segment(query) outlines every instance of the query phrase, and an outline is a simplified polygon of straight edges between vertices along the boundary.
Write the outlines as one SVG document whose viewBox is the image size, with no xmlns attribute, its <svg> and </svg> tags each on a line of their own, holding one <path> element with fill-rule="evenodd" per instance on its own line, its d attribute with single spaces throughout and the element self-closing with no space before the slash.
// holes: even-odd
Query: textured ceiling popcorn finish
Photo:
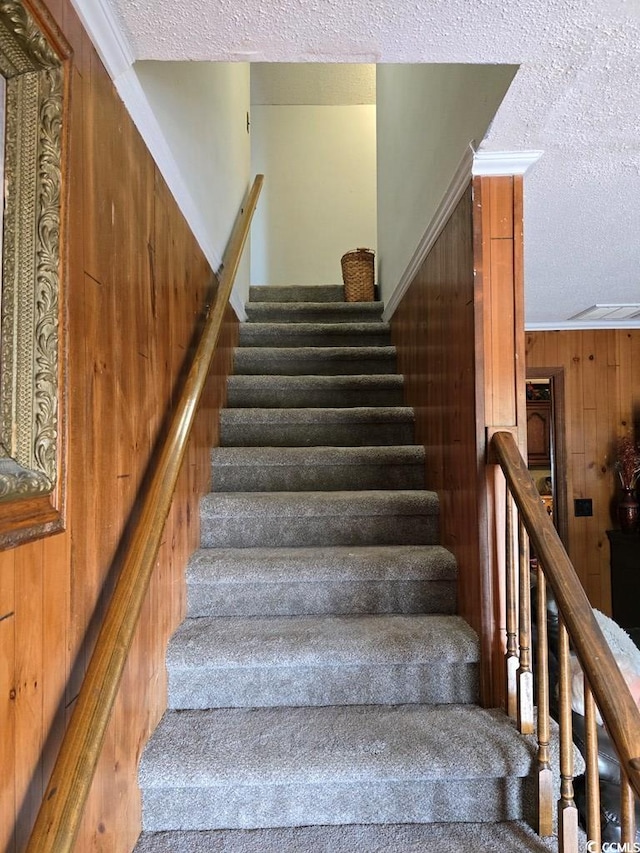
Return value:
<svg viewBox="0 0 640 853">
<path fill-rule="evenodd" d="M 521 67 L 480 148 L 491 151 L 544 150 L 543 158 L 527 173 L 525 211 L 526 325 L 564 322 L 593 304 L 637 302 L 640 291 L 640 78 L 636 68 L 640 38 L 640 0 L 527 0 L 517 3 L 494 0 L 252 0 L 185 0 L 181 4 L 160 0 L 102 0 L 110 6 L 136 59 L 344 63 L 510 63 Z"/>
</svg>

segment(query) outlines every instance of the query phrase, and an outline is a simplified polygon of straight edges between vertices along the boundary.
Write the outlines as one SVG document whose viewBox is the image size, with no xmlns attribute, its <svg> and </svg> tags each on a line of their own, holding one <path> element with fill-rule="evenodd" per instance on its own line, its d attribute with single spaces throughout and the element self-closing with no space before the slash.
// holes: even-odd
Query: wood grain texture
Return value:
<svg viewBox="0 0 640 853">
<path fill-rule="evenodd" d="M 481 700 L 489 706 L 504 702 L 504 648 L 506 632 L 504 598 L 504 542 L 496 543 L 496 519 L 505 512 L 504 502 L 496 503 L 500 474 L 492 467 L 486 468 L 486 432 L 491 426 L 511 426 L 518 435 L 520 423 L 526 440 L 524 378 L 524 340 L 522 278 L 522 181 L 518 178 L 476 178 L 458 205 L 412 283 L 392 319 L 393 340 L 398 350 L 399 369 L 405 376 L 405 398 L 416 412 L 416 440 L 425 446 L 427 485 L 439 493 L 441 509 L 441 540 L 456 556 L 459 565 L 458 610 L 481 636 Z"/>
<path fill-rule="evenodd" d="M 478 458 L 475 389 L 476 360 L 471 188 L 469 188 L 449 220 L 392 318 L 393 341 L 397 348 L 399 370 L 405 375 L 406 402 L 414 407 L 416 419 L 416 441 L 424 445 L 426 452 L 426 486 L 438 492 L 441 505 L 441 542 L 456 555 L 459 567 L 458 610 L 481 633 L 479 557 L 478 479 L 483 461 Z"/>
<path fill-rule="evenodd" d="M 538 491 L 512 434 L 498 431 L 494 435 L 491 442 L 519 511 L 521 519 L 543 567 L 545 578 L 553 592 L 560 613 L 558 641 L 559 680 L 560 769 L 562 784 L 560 807 L 570 816 L 567 828 L 573 827 L 573 776 L 574 748 L 571 733 L 571 675 L 569 659 L 570 648 L 577 657 L 586 676 L 623 769 L 637 794 L 640 795 L 640 712 L 615 661 L 614 655 L 602 633 L 591 605 L 552 522 L 540 500 Z"/>
<path fill-rule="evenodd" d="M 640 384 L 637 379 L 640 360 L 640 330 L 551 331 L 529 332 L 526 337 L 526 364 L 539 372 L 545 368 L 563 368 L 565 377 L 566 463 L 563 477 L 567 492 L 567 549 L 593 606 L 611 614 L 610 553 L 606 530 L 618 526 L 615 517 L 615 503 L 619 493 L 613 465 L 616 438 L 635 426 L 636 436 L 640 436 Z M 592 498 L 593 516 L 575 518 L 572 503 L 577 498 Z"/>
<path fill-rule="evenodd" d="M 158 439 L 166 428 L 164 417 L 184 379 L 183 368 L 212 294 L 210 269 L 112 86 L 69 0 L 59 0 L 52 11 L 73 49 L 68 173 L 69 225 L 65 275 L 68 444 L 67 531 L 0 554 L 0 849 L 15 853 L 22 850 L 78 690 L 144 483 L 153 467 Z M 137 758 L 165 706 L 164 651 L 167 639 L 184 614 L 184 570 L 187 556 L 198 544 L 198 502 L 208 487 L 210 446 L 217 441 L 217 419 L 238 327 L 230 309 L 225 316 L 224 337 L 190 445 L 131 653 L 76 846 L 78 853 L 131 851 L 140 827 L 140 803 L 137 785 Z"/>
</svg>

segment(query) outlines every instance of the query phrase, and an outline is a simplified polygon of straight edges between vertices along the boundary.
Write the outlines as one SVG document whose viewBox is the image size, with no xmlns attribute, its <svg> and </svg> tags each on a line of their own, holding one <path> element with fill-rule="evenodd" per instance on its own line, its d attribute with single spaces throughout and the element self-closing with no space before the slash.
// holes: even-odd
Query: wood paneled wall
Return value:
<svg viewBox="0 0 640 853">
<path fill-rule="evenodd" d="M 406 401 L 416 409 L 416 439 L 425 446 L 427 486 L 439 493 L 441 513 L 441 542 L 455 554 L 458 564 L 458 610 L 478 632 L 481 642 L 481 701 L 486 705 L 498 705 L 504 702 L 504 610 L 500 576 L 501 545 L 496 540 L 497 519 L 504 509 L 493 499 L 501 477 L 494 466 L 486 467 L 487 436 L 493 427 L 510 428 L 519 439 L 525 420 L 524 379 L 524 331 L 522 311 L 522 178 L 507 177 L 478 178 L 462 198 L 407 291 L 392 320 L 393 339 L 398 351 L 399 368 L 405 375 Z"/>
<path fill-rule="evenodd" d="M 618 526 L 615 520 L 615 499 L 619 495 L 617 478 L 612 468 L 615 439 L 635 426 L 636 436 L 640 439 L 640 330 L 547 331 L 526 333 L 526 363 L 528 368 L 563 368 L 565 377 L 566 447 L 566 472 L 559 472 L 567 488 L 568 522 L 568 552 L 593 606 L 610 614 L 611 602 L 609 548 L 606 530 Z M 573 510 L 574 498 L 592 498 L 594 516 L 575 518 Z"/>
<path fill-rule="evenodd" d="M 476 406 L 476 376 L 472 205 L 469 187 L 420 269 L 392 318 L 393 343 L 397 346 L 399 371 L 405 375 L 405 395 L 407 403 L 415 408 L 416 438 L 426 449 L 426 484 L 439 494 L 441 518 L 441 542 L 456 555 L 459 567 L 458 610 L 481 633 L 479 603 L 481 594 L 479 560 L 478 460 Z"/>
<path fill-rule="evenodd" d="M 24 846 L 65 727 L 150 468 L 207 303 L 211 296 L 212 274 L 111 83 L 69 0 L 51 0 L 49 9 L 74 49 L 71 73 L 70 158 L 66 179 L 69 190 L 69 234 L 64 282 L 67 307 L 67 528 L 63 533 L 0 553 L 0 847 L 13 853 Z M 101 758 L 76 849 L 80 851 L 129 851 L 140 829 L 140 805 L 136 779 L 138 755 L 165 706 L 165 645 L 184 612 L 184 570 L 187 557 L 198 545 L 198 502 L 209 483 L 209 447 L 217 441 L 217 410 L 221 405 L 237 324 L 229 312 L 221 348 L 186 459 L 152 583 Z"/>
</svg>

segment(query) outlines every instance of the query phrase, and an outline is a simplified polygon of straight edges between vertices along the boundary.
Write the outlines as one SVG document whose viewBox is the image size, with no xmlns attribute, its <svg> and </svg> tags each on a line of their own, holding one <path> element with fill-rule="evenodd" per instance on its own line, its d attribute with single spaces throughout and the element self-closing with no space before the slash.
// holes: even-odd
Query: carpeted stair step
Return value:
<svg viewBox="0 0 640 853">
<path fill-rule="evenodd" d="M 418 705 L 242 709 L 167 712 L 147 745 L 140 766 L 144 831 L 173 830 L 242 829 L 333 824 L 441 822 L 462 815 L 470 822 L 516 820 L 525 817 L 525 802 L 532 793 L 535 753 L 533 741 L 519 735 L 513 723 L 500 711 L 485 710 L 473 705 Z"/>
<path fill-rule="evenodd" d="M 396 354 L 395 347 L 366 347 L 353 346 L 349 347 L 239 347 L 234 354 L 234 373 L 245 375 L 298 375 L 305 374 L 328 375 L 373 374 L 391 374 L 396 372 Z"/>
<path fill-rule="evenodd" d="M 133 853 L 431 853 L 455 851 L 472 851 L 476 853 L 547 853 L 558 850 L 556 838 L 541 839 L 523 820 L 491 824 L 483 823 L 390 824 L 291 827 L 247 830 L 178 831 L 142 834 Z M 587 849 L 584 842 L 580 849 Z"/>
<path fill-rule="evenodd" d="M 248 303 L 245 308 L 249 322 L 264 323 L 357 323 L 380 322 L 384 306 L 382 302 L 320 302 L 316 303 L 306 302 L 297 303 L 293 302 Z"/>
<path fill-rule="evenodd" d="M 425 453 L 422 444 L 396 447 L 316 447 L 310 448 L 260 447 L 215 448 L 211 452 L 212 474 L 212 488 L 213 492 L 262 491 L 322 491 L 378 489 L 423 489 L 425 485 Z"/>
<path fill-rule="evenodd" d="M 316 323 L 293 323 L 254 322 L 240 324 L 239 345 L 254 347 L 262 346 L 271 347 L 279 346 L 288 347 L 347 346 L 388 346 L 392 344 L 389 323 L 377 322 L 345 322 L 341 324 L 332 322 Z"/>
<path fill-rule="evenodd" d="M 456 615 L 388 615 L 222 618 L 212 617 L 185 620 L 171 639 L 167 653 L 168 705 L 174 709 L 241 708 L 264 707 L 426 703 L 437 704 L 467 704 L 478 700 L 478 639 L 470 626 Z"/>
<path fill-rule="evenodd" d="M 438 499 L 434 492 L 415 490 L 371 491 L 244 493 L 219 493 L 206 495 L 201 502 L 201 547 L 297 547 L 347 545 L 438 544 Z"/>
<path fill-rule="evenodd" d="M 227 406 L 232 407 L 272 407 L 276 408 L 313 407 L 399 406 L 403 404 L 403 377 L 399 375 L 312 376 L 241 376 L 231 375 L 227 383 Z"/>
<path fill-rule="evenodd" d="M 220 413 L 220 442 L 222 446 L 350 446 L 373 445 L 379 446 L 412 444 L 414 440 L 414 413 L 410 407 L 400 407 L 286 408 L 281 409 L 261 408 L 222 409 Z"/>
<path fill-rule="evenodd" d="M 311 302 L 315 303 L 326 302 L 344 302 L 344 285 L 299 285 L 271 286 L 250 286 L 250 303 L 275 302 L 279 303 L 288 302 Z"/>
<path fill-rule="evenodd" d="M 385 613 L 430 613 L 451 614 L 455 612 L 457 568 L 455 559 L 449 551 L 438 545 L 348 547 L 201 549 L 191 557 L 187 570 L 187 613 L 189 617 L 216 616 L 291 616 L 321 614 L 347 615 Z"/>
</svg>

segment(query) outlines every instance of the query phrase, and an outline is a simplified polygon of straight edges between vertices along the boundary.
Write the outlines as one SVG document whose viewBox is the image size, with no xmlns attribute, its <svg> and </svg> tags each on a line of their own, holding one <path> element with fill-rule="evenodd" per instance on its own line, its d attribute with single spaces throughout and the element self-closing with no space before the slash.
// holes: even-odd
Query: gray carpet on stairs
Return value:
<svg viewBox="0 0 640 853">
<path fill-rule="evenodd" d="M 358 303 L 360 302 L 328 303 L 324 302 L 314 303 L 308 301 L 299 303 L 293 302 L 278 303 L 274 302 L 252 303 L 247 304 L 246 309 L 247 316 L 251 322 L 262 323 L 266 322 L 279 323 L 303 323 L 307 322 L 322 323 L 334 323 L 380 322 L 384 305 L 380 302 Z"/>
<path fill-rule="evenodd" d="M 313 374 L 317 375 L 386 374 L 395 374 L 396 360 L 396 351 L 394 347 L 356 346 L 332 347 L 242 347 L 237 349 L 234 356 L 234 373 L 248 375 L 296 375 Z"/>
<path fill-rule="evenodd" d="M 266 707 L 390 703 L 468 703 L 477 701 L 478 638 L 460 617 L 435 615 L 396 615 L 221 618 L 187 619 L 174 635 L 167 653 L 170 708 Z"/>
<path fill-rule="evenodd" d="M 241 326 L 239 340 L 240 346 L 263 346 L 270 347 L 279 346 L 290 347 L 297 346 L 304 347 L 331 346 L 390 346 L 390 324 L 381 322 L 315 323 L 271 323 L 246 323 Z"/>
<path fill-rule="evenodd" d="M 220 423 L 221 446 L 211 453 L 213 491 L 201 501 L 201 547 L 191 558 L 187 572 L 187 617 L 168 644 L 167 663 L 170 706 L 143 752 L 140 767 L 144 831 L 135 853 L 425 853 L 432 850 L 466 850 L 507 853 L 555 851 L 557 844 L 539 839 L 524 822 L 533 812 L 536 748 L 502 712 L 477 706 L 479 650 L 478 636 L 455 614 L 457 574 L 454 556 L 439 544 L 438 495 L 425 489 L 425 451 L 413 443 L 414 415 L 403 403 L 404 379 L 395 373 L 395 354 L 380 303 L 346 303 L 342 286 L 253 288 Z M 557 737 L 552 737 L 552 765 L 557 764 Z"/>
<path fill-rule="evenodd" d="M 422 445 L 379 447 L 304 447 L 282 448 L 278 447 L 216 448 L 211 452 L 213 490 L 217 492 L 241 491 L 310 491 L 425 489 L 425 454 Z"/>
<path fill-rule="evenodd" d="M 487 711 L 473 705 L 358 706 L 239 709 L 167 712 L 146 749 L 140 765 L 140 779 L 144 792 L 144 821 L 146 830 L 174 829 L 251 828 L 351 823 L 438 822 L 462 814 L 470 821 L 521 820 L 525 803 L 530 800 L 535 751 L 532 741 L 519 735 L 511 721 L 498 711 Z"/>
<path fill-rule="evenodd" d="M 312 446 L 374 446 L 413 444 L 414 415 L 412 409 L 403 406 L 393 407 L 350 407 L 337 408 L 317 407 L 312 409 L 302 408 L 257 408 L 223 409 L 220 416 L 221 432 L 221 446 L 226 447 L 269 446 L 273 447 Z"/>
<path fill-rule="evenodd" d="M 188 616 L 249 616 L 269 614 L 276 616 L 316 614 L 428 613 L 450 614 L 455 612 L 457 568 L 452 554 L 441 546 L 406 545 L 402 546 L 364 546 L 360 547 L 201 549 L 192 556 L 187 569 L 187 598 Z"/>
<path fill-rule="evenodd" d="M 145 833 L 136 848 L 136 853 L 450 853 L 454 851 L 477 853 L 544 853 L 557 850 L 557 839 L 540 839 L 526 823 L 520 821 L 494 824 L 468 823 L 325 826 L 235 831 Z"/>
</svg>

